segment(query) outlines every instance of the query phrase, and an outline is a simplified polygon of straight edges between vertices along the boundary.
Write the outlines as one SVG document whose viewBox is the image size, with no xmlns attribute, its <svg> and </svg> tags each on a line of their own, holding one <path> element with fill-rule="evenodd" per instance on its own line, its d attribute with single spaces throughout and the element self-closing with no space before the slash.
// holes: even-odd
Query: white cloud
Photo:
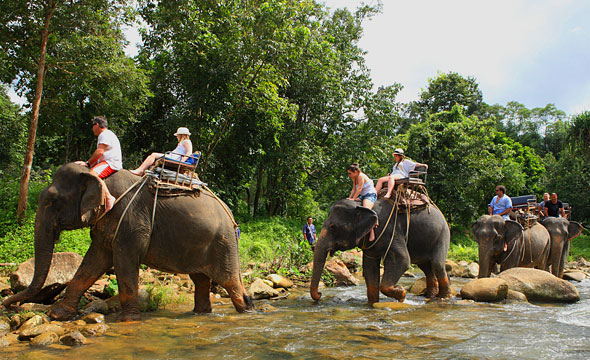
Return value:
<svg viewBox="0 0 590 360">
<path fill-rule="evenodd" d="M 376 86 L 387 85 L 398 82 L 406 87 L 400 95 L 400 100 L 407 101 L 417 98 L 421 89 L 427 85 L 427 79 L 436 76 L 437 71 L 447 72 L 454 71 L 466 76 L 473 76 L 477 79 L 484 94 L 484 101 L 491 103 L 504 103 L 511 100 L 523 102 L 528 107 L 543 106 L 547 103 L 556 103 L 557 107 L 567 111 L 563 93 L 551 93 L 552 89 L 563 88 L 562 83 L 572 80 L 566 76 L 548 79 L 559 71 L 549 66 L 569 67 L 568 63 L 554 60 L 560 56 L 565 56 L 579 44 L 587 48 L 590 42 L 577 40 L 572 36 L 587 37 L 588 31 L 584 30 L 585 20 L 583 8 L 590 8 L 590 2 L 574 1 L 509 1 L 505 0 L 490 2 L 462 0 L 450 1 L 383 1 L 383 12 L 365 23 L 365 34 L 359 45 L 368 51 L 366 59 Z M 350 0 L 343 1 L 329 0 L 327 4 L 332 7 L 346 6 L 352 10 L 362 2 Z M 545 97 L 540 91 L 541 85 L 546 88 Z M 541 77 L 548 77 L 543 84 L 539 82 Z M 539 94 L 534 99 L 531 93 Z"/>
</svg>

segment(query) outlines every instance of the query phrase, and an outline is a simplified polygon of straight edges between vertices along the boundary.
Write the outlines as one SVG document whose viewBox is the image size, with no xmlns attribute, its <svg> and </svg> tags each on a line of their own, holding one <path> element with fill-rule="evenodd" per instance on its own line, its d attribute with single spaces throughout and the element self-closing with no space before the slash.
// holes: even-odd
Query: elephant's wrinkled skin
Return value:
<svg viewBox="0 0 590 360">
<path fill-rule="evenodd" d="M 212 280 L 224 287 L 228 292 L 237 311 L 242 312 L 253 308 L 251 299 L 246 295 L 240 272 L 237 235 L 232 221 L 219 202 L 204 192 L 196 196 L 159 197 L 154 223 L 151 230 L 154 196 L 145 185 L 127 211 L 114 240 L 115 230 L 123 212 L 136 190 L 129 191 L 91 230 L 92 243 L 73 279 L 67 287 L 64 298 L 53 305 L 50 311 L 52 317 L 58 319 L 68 319 L 74 316 L 81 296 L 97 279 L 113 266 L 118 280 L 119 296 L 122 309 L 119 319 L 124 321 L 139 319 L 138 298 L 138 275 L 140 263 L 167 272 L 189 274 L 195 284 L 194 311 L 200 313 L 211 312 L 209 293 Z M 55 173 L 52 184 L 40 193 L 35 224 L 35 274 L 30 286 L 24 291 L 3 301 L 5 306 L 19 302 L 24 302 L 40 291 L 50 267 L 53 249 L 61 231 L 81 228 L 93 225 L 100 214 L 98 210 L 101 200 L 101 186 L 97 177 L 86 168 L 72 163 L 63 166 Z M 110 191 L 116 198 L 140 179 L 124 169 L 105 179 Z"/>
<path fill-rule="evenodd" d="M 388 225 L 387 222 L 393 206 L 387 199 L 380 199 L 375 203 L 374 211 L 361 206 L 357 202 L 350 200 L 340 200 L 333 205 L 323 225 L 319 238 L 315 247 L 312 278 L 310 288 L 311 297 L 318 301 L 322 295 L 318 291 L 319 282 L 328 254 L 340 250 L 347 250 L 356 247 L 366 247 L 363 251 L 363 273 L 367 287 L 367 294 L 369 305 L 379 301 L 379 292 L 403 302 L 405 298 L 405 289 L 396 286 L 399 279 L 412 263 L 418 265 L 427 277 L 427 297 L 449 297 L 450 284 L 445 269 L 445 263 L 450 241 L 450 232 L 446 221 L 439 209 L 434 206 L 411 212 L 408 240 L 407 245 L 405 237 L 407 226 L 405 213 L 393 214 Z M 366 241 L 366 236 L 378 220 L 379 226 L 375 231 L 377 238 L 387 224 L 387 228 L 380 239 L 375 243 Z M 385 254 L 383 279 L 380 279 L 380 261 Z M 394 226 L 396 232 L 391 242 Z"/>
<path fill-rule="evenodd" d="M 583 228 L 578 222 L 569 221 L 565 218 L 548 217 L 541 224 L 546 227 L 550 235 L 551 241 L 551 248 L 548 263 L 551 267 L 552 274 L 560 278 L 563 278 L 564 267 L 567 257 L 570 245 L 570 240 L 580 235 L 583 229 Z"/>
<path fill-rule="evenodd" d="M 500 264 L 502 271 L 515 267 L 534 267 L 538 269 L 546 270 L 550 247 L 549 233 L 541 224 L 537 223 L 528 229 L 524 229 L 518 222 L 511 220 L 504 220 L 500 215 L 482 215 L 472 226 L 472 232 L 478 245 L 479 261 L 479 278 L 490 277 L 494 264 Z"/>
</svg>

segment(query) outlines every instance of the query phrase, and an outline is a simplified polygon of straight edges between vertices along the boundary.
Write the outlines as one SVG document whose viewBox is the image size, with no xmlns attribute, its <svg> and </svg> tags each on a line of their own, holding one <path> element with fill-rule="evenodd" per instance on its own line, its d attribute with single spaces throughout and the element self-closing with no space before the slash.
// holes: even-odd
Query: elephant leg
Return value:
<svg viewBox="0 0 590 360">
<path fill-rule="evenodd" d="M 76 309 L 81 297 L 87 289 L 95 283 L 112 265 L 112 253 L 99 246 L 92 242 L 90 247 L 85 256 L 80 266 L 72 279 L 66 289 L 64 298 L 53 305 L 49 312 L 50 317 L 59 320 L 67 320 L 76 315 Z"/>
<path fill-rule="evenodd" d="M 363 276 L 364 276 L 367 289 L 367 296 L 369 305 L 379 302 L 379 295 L 380 273 L 380 259 L 370 258 L 363 254 Z"/>
<path fill-rule="evenodd" d="M 386 256 L 384 263 L 384 273 L 380 288 L 381 292 L 387 296 L 396 299 L 401 302 L 405 301 L 406 291 L 402 286 L 395 286 L 405 271 L 409 270 L 410 263 L 410 259 L 408 251 L 404 241 L 402 240 L 390 248 L 390 252 Z"/>
<path fill-rule="evenodd" d="M 438 284 L 438 298 L 449 298 L 451 293 L 450 290 L 450 281 L 447 273 L 445 267 L 445 262 L 433 261 L 431 263 L 432 269 L 437 280 Z"/>
<path fill-rule="evenodd" d="M 148 242 L 141 239 L 149 239 L 148 234 L 136 233 L 132 236 L 127 236 L 119 235 L 117 240 L 113 248 L 113 262 L 118 283 L 119 293 L 119 300 L 122 310 L 117 320 L 123 322 L 140 320 L 141 317 L 139 308 L 138 293 L 139 267 L 148 246 Z"/>
<path fill-rule="evenodd" d="M 210 298 L 211 280 L 210 278 L 203 274 L 198 273 L 196 274 L 190 274 L 190 276 L 193 281 L 195 285 L 194 303 L 194 307 L 193 312 L 198 313 L 210 313 L 212 310 Z"/>
<path fill-rule="evenodd" d="M 425 296 L 428 298 L 433 298 L 437 296 L 439 292 L 439 286 L 437 278 L 433 271 L 431 262 L 423 263 L 417 265 L 424 273 L 426 278 L 426 292 Z"/>
</svg>

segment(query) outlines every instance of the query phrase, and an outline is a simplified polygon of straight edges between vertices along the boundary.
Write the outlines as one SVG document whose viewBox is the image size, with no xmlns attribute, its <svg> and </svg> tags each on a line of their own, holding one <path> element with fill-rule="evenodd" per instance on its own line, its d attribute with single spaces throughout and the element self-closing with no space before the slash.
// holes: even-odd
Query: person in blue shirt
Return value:
<svg viewBox="0 0 590 360">
<path fill-rule="evenodd" d="M 303 227 L 303 234 L 305 239 L 307 240 L 311 247 L 312 251 L 314 251 L 316 239 L 316 231 L 315 226 L 311 223 L 313 222 L 313 218 L 308 216 L 306 224 Z"/>
<path fill-rule="evenodd" d="M 509 214 L 512 209 L 512 204 L 511 200 L 509 196 L 505 195 L 506 190 L 503 185 L 498 185 L 496 188 L 496 196 L 494 196 L 488 207 L 488 211 L 489 215 L 498 215 L 502 216 L 505 220 L 509 220 Z"/>
</svg>

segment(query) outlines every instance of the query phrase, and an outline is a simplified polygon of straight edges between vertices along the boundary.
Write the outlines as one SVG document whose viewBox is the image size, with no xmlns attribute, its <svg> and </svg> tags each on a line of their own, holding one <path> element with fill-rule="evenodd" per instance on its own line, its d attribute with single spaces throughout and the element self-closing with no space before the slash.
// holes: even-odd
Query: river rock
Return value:
<svg viewBox="0 0 590 360">
<path fill-rule="evenodd" d="M 251 284 L 247 294 L 255 300 L 260 299 L 266 299 L 278 296 L 279 292 L 272 287 L 267 285 L 263 280 L 258 278 Z"/>
<path fill-rule="evenodd" d="M 445 268 L 447 272 L 450 276 L 458 277 L 462 277 L 463 275 L 464 269 L 458 265 L 458 264 L 451 260 L 447 259 L 445 263 Z"/>
<path fill-rule="evenodd" d="M 263 303 L 256 306 L 255 309 L 260 312 L 266 313 L 275 312 L 279 310 L 275 307 L 267 303 Z"/>
<path fill-rule="evenodd" d="M 105 322 L 105 319 L 103 314 L 97 313 L 89 313 L 82 318 L 82 320 L 88 324 L 100 324 Z"/>
<path fill-rule="evenodd" d="M 4 336 L 5 335 L 9 332 L 10 332 L 10 325 L 9 323 L 5 321 L 0 319 L 0 336 Z"/>
<path fill-rule="evenodd" d="M 567 281 L 558 278 L 548 272 L 536 269 L 528 268 L 522 268 L 518 267 L 503 271 L 498 276 L 506 281 L 510 289 L 523 293 L 529 301 L 552 302 L 577 302 L 580 298 L 579 293 L 575 286 Z"/>
<path fill-rule="evenodd" d="M 99 323 L 95 324 L 91 324 L 84 327 L 80 330 L 83 335 L 87 337 L 96 336 L 101 336 L 107 331 L 109 327 L 106 324 L 102 323 Z"/>
<path fill-rule="evenodd" d="M 42 316 L 38 315 L 34 315 L 29 319 L 24 322 L 19 328 L 19 333 L 21 333 L 31 328 L 33 328 L 43 324 L 47 322 Z"/>
<path fill-rule="evenodd" d="M 404 310 L 412 307 L 412 306 L 406 303 L 400 302 L 377 302 L 372 305 L 373 308 L 378 309 L 386 309 L 395 311 L 398 310 Z"/>
<path fill-rule="evenodd" d="M 60 342 L 65 345 L 72 346 L 78 346 L 86 344 L 87 340 L 86 337 L 83 336 L 80 331 L 74 331 L 70 333 L 65 335 L 60 338 Z"/>
<path fill-rule="evenodd" d="M 55 333 L 50 331 L 44 333 L 37 336 L 31 340 L 31 345 L 34 346 L 46 346 L 60 342 L 59 341 L 59 336 Z"/>
<path fill-rule="evenodd" d="M 263 282 L 267 285 L 274 288 L 274 286 L 273 282 L 267 279 L 262 279 Z"/>
<path fill-rule="evenodd" d="M 23 311 L 42 312 L 46 313 L 50 309 L 50 305 L 47 305 L 35 303 L 25 303 L 21 305 L 22 312 Z"/>
<path fill-rule="evenodd" d="M 479 270 L 479 266 L 477 263 L 473 262 L 466 267 L 466 268 L 463 276 L 467 278 L 475 278 L 478 276 Z"/>
<path fill-rule="evenodd" d="M 566 271 L 568 272 L 564 272 L 563 277 L 564 280 L 571 280 L 579 282 L 583 281 L 586 277 L 585 273 L 581 271 Z"/>
<path fill-rule="evenodd" d="M 523 293 L 509 289 L 507 293 L 506 299 L 507 301 L 518 302 L 526 302 L 528 301 L 526 297 Z"/>
<path fill-rule="evenodd" d="M 269 280 L 273 283 L 273 287 L 276 288 L 290 288 L 294 285 L 292 281 L 277 274 L 271 274 L 267 276 L 267 280 Z"/>
<path fill-rule="evenodd" d="M 508 285 L 505 280 L 497 278 L 482 278 L 468 282 L 461 290 L 461 297 L 464 299 L 471 299 L 476 301 L 491 302 L 497 302 L 506 299 L 508 289 Z"/>
<path fill-rule="evenodd" d="M 362 252 L 356 249 L 351 249 L 353 250 L 345 251 L 340 253 L 339 258 L 352 273 L 361 267 L 362 261 Z"/>
<path fill-rule="evenodd" d="M 106 301 L 105 301 L 101 299 L 97 299 L 86 305 L 83 313 L 86 314 L 94 313 L 107 314 L 109 313 L 109 307 Z"/>
<path fill-rule="evenodd" d="M 409 292 L 413 294 L 418 296 L 427 294 L 426 293 L 426 279 L 427 278 L 424 277 L 417 279 L 411 287 L 410 286 Z"/>
<path fill-rule="evenodd" d="M 65 333 L 65 329 L 57 324 L 44 324 L 31 328 L 23 330 L 19 330 L 19 340 L 29 340 L 36 337 L 40 336 L 42 334 L 51 332 L 57 334 L 57 336 L 61 336 Z"/>
<path fill-rule="evenodd" d="M 0 348 L 2 347 L 6 347 L 10 345 L 10 343 L 5 335 L 0 335 Z"/>
<path fill-rule="evenodd" d="M 354 278 L 346 266 L 341 260 L 336 258 L 332 258 L 331 260 L 327 262 L 325 266 L 326 270 L 332 274 L 336 280 L 335 286 L 343 286 L 341 285 L 349 286 L 353 286 L 358 285 L 358 279 Z"/>
<path fill-rule="evenodd" d="M 43 287 L 45 287 L 57 284 L 64 286 L 72 279 L 82 260 L 82 256 L 73 252 L 65 252 L 61 253 L 54 253 L 52 259 L 51 267 Z M 35 266 L 34 263 L 34 257 L 22 263 L 15 272 L 11 274 L 10 281 L 12 289 L 16 292 L 21 291 L 28 287 L 32 280 Z"/>
</svg>

